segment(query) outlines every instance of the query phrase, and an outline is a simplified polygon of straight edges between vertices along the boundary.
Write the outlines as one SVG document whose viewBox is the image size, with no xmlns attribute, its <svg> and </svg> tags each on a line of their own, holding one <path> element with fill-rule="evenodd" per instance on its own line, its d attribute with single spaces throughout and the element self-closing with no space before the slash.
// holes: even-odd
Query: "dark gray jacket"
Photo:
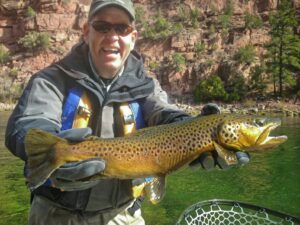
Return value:
<svg viewBox="0 0 300 225">
<path fill-rule="evenodd" d="M 147 126 L 170 123 L 188 116 L 186 114 L 166 102 L 165 93 L 161 89 L 158 82 L 147 76 L 140 57 L 137 53 L 132 52 L 127 60 L 123 73 L 112 85 L 107 93 L 94 76 L 88 60 L 88 49 L 87 45 L 83 43 L 78 43 L 67 56 L 60 61 L 40 71 L 31 78 L 8 122 L 6 133 L 6 145 L 11 152 L 15 155 L 26 161 L 26 154 L 24 150 L 24 137 L 28 129 L 33 128 L 39 128 L 54 133 L 58 133 L 61 128 L 61 118 L 64 102 L 70 88 L 77 86 L 85 89 L 91 99 L 93 107 L 92 115 L 90 121 L 90 125 L 93 130 L 93 134 L 102 137 L 111 137 L 120 136 L 120 124 L 118 123 L 116 109 L 120 103 L 138 100 L 140 104 L 145 122 Z M 62 192 L 58 189 L 47 187 L 41 187 L 35 190 L 34 194 L 42 195 L 55 202 L 61 206 L 73 210 L 77 210 L 85 212 L 103 211 L 117 209 L 128 204 L 132 201 L 131 191 L 132 185 L 131 180 L 106 179 L 92 188 L 82 191 Z"/>
</svg>

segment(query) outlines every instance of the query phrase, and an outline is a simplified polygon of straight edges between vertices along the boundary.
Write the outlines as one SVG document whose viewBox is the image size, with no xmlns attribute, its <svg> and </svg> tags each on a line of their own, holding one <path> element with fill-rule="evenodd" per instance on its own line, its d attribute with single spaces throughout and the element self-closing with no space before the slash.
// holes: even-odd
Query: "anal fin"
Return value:
<svg viewBox="0 0 300 225">
<path fill-rule="evenodd" d="M 151 182 L 147 183 L 144 190 L 145 196 L 149 199 L 151 203 L 156 204 L 160 202 L 163 198 L 165 196 L 166 182 L 165 176 L 161 176 L 163 177 L 154 177 Z"/>
</svg>

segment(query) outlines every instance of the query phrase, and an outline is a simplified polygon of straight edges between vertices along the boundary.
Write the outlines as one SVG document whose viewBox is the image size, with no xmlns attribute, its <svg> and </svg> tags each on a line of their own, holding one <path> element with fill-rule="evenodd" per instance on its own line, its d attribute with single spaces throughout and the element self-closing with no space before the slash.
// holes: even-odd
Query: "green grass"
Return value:
<svg viewBox="0 0 300 225">
<path fill-rule="evenodd" d="M 1 151 L 5 149 L 1 149 L 0 172 L 0 178 L 1 182 L 0 189 L 1 196 L 0 201 L 0 225 L 23 225 L 27 224 L 27 217 L 29 206 L 29 192 L 26 187 L 22 172 L 23 170 L 23 163 L 21 160 L 4 155 L 7 155 Z"/>
</svg>

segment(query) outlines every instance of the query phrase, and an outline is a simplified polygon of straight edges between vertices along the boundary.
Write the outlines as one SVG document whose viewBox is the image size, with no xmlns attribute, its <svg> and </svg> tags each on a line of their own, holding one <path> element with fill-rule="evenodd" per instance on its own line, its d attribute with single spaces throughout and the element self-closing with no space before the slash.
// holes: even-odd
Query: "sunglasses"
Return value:
<svg viewBox="0 0 300 225">
<path fill-rule="evenodd" d="M 107 33 L 111 31 L 111 29 L 115 29 L 113 30 L 120 36 L 126 36 L 131 33 L 134 29 L 131 25 L 125 24 L 112 24 L 108 22 L 102 21 L 94 21 L 90 23 L 93 28 L 98 32 L 103 33 Z"/>
</svg>

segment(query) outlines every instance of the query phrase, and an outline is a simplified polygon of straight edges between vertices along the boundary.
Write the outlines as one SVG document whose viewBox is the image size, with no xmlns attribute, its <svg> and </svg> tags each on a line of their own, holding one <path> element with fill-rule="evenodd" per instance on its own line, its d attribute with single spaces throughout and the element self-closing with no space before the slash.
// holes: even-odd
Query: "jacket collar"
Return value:
<svg viewBox="0 0 300 225">
<path fill-rule="evenodd" d="M 110 90 L 110 95 L 108 96 L 108 100 L 115 101 L 127 101 L 134 100 L 138 98 L 145 97 L 153 93 L 154 89 L 154 84 L 153 79 L 148 76 L 143 66 L 143 63 L 140 55 L 136 52 L 132 51 L 129 56 L 125 64 L 122 76 L 119 77 L 113 84 Z M 77 83 L 85 84 L 84 80 L 87 80 L 91 83 L 96 83 L 93 78 L 93 72 L 89 62 L 88 55 L 89 50 L 87 45 L 82 41 L 73 47 L 70 53 L 55 65 L 62 70 L 65 74 L 73 78 L 79 82 Z"/>
</svg>

